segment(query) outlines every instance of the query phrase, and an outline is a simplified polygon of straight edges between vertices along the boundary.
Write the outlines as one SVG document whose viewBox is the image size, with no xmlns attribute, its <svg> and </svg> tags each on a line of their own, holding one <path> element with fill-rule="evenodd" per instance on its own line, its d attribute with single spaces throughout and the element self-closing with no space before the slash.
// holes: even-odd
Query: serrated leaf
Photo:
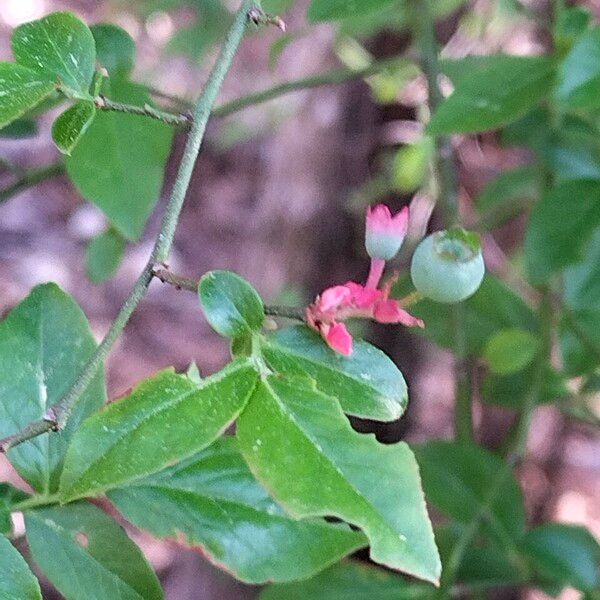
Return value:
<svg viewBox="0 0 600 600">
<path fill-rule="evenodd" d="M 336 20 L 359 16 L 379 11 L 395 1 L 396 0 L 312 0 L 308 10 L 308 18 L 312 23 L 332 20 Z"/>
<path fill-rule="evenodd" d="M 198 385 L 184 375 L 178 375 L 172 370 L 167 370 L 137 386 L 129 396 L 111 404 L 104 410 L 88 419 L 77 432 L 67 454 L 60 489 L 63 500 L 68 501 L 81 497 L 97 495 L 107 490 L 161 470 L 175 461 L 188 457 L 209 445 L 233 422 L 245 405 L 256 383 L 257 374 L 253 365 L 245 361 L 238 361 Z"/>
<path fill-rule="evenodd" d="M 342 357 L 326 346 L 320 336 L 305 326 L 299 326 L 285 329 L 267 337 L 261 345 L 261 351 L 269 365 L 275 371 L 287 374 L 306 374 L 315 380 L 318 389 L 328 395 L 337 398 L 344 412 L 359 417 L 391 422 L 401 417 L 408 403 L 407 387 L 402 374 L 390 358 L 377 348 L 361 340 L 355 340 L 353 354 L 349 357 Z"/>
<path fill-rule="evenodd" d="M 94 73 L 96 56 L 94 39 L 87 25 L 69 12 L 55 12 L 39 20 L 23 24 L 14 30 L 11 41 L 12 49 L 17 63 L 51 77 L 79 95 L 87 96 L 89 87 Z"/>
<path fill-rule="evenodd" d="M 593 232 L 600 224 L 600 181 L 583 179 L 558 184 L 547 192 L 532 212 L 525 237 L 525 254 L 527 269 L 532 283 L 543 283 L 554 273 L 582 258 L 584 244 L 588 242 Z"/>
<path fill-rule="evenodd" d="M 20 65 L 0 61 L 0 129 L 19 118 L 29 110 L 36 106 L 52 93 L 56 87 L 55 83 L 44 76 Z"/>
<path fill-rule="evenodd" d="M 90 29 L 94 38 L 96 47 L 97 60 L 108 72 L 111 77 L 127 77 L 134 68 L 136 56 L 136 48 L 135 43 L 131 36 L 122 28 L 113 24 L 107 23 L 102 23 L 91 26 Z"/>
<path fill-rule="evenodd" d="M 600 586 L 600 546 L 592 534 L 584 527 L 555 523 L 547 523 L 530 531 L 524 539 L 523 546 L 539 573 L 550 580 L 559 582 L 563 585 L 569 585 L 581 591 L 589 591 Z"/>
<path fill-rule="evenodd" d="M 52 283 L 36 287 L 0 324 L 0 437 L 12 435 L 33 421 L 41 419 L 49 408 L 61 399 L 68 390 L 95 349 L 96 344 L 84 314 L 72 298 Z M 24 479 L 38 492 L 56 492 L 66 450 L 75 431 L 84 419 L 104 404 L 106 397 L 103 368 L 101 368 L 80 398 L 69 419 L 66 428 L 58 435 L 44 435 L 17 446 L 8 452 L 9 459 Z"/>
<path fill-rule="evenodd" d="M 458 522 L 468 524 L 475 519 L 483 507 L 493 483 L 498 474 L 504 467 L 502 459 L 488 451 L 474 445 L 440 441 L 433 441 L 413 447 L 420 468 L 426 497 L 439 510 Z M 507 477 L 501 492 L 491 507 L 486 510 L 486 524 L 491 534 L 501 537 L 508 535 L 516 540 L 525 532 L 525 513 L 521 491 L 514 477 Z"/>
<path fill-rule="evenodd" d="M 59 150 L 66 155 L 70 155 L 77 144 L 92 123 L 96 113 L 96 109 L 93 102 L 85 101 L 79 101 L 72 106 L 60 115 L 55 121 L 52 128 L 52 136 L 55 143 Z"/>
<path fill-rule="evenodd" d="M 326 570 L 311 579 L 285 584 L 273 585 L 265 588 L 259 598 L 261 600 L 428 600 L 435 597 L 435 591 L 431 586 L 408 581 L 392 573 L 355 561 L 345 561 Z"/>
<path fill-rule="evenodd" d="M 403 443 L 387 446 L 380 445 L 374 437 L 355 433 L 335 400 L 315 390 L 305 378 L 287 378 L 272 376 L 260 381 L 248 405 L 238 420 L 237 435 L 243 455 L 257 479 L 269 489 L 273 496 L 294 517 L 335 516 L 361 528 L 370 540 L 370 556 L 374 561 L 432 582 L 438 582 L 441 568 L 422 494 L 417 464 L 408 446 Z"/>
<path fill-rule="evenodd" d="M 106 600 L 113 597 L 122 600 L 163 600 L 163 594 L 157 578 L 138 547 L 133 543 L 118 524 L 100 509 L 88 503 L 81 502 L 62 507 L 52 507 L 25 512 L 27 538 L 33 559 L 55 587 L 68 600 Z"/>
<path fill-rule="evenodd" d="M 213 329 L 225 337 L 234 338 L 248 335 L 260 329 L 264 320 L 264 306 L 262 300 L 254 288 L 246 281 L 235 273 L 224 271 L 212 271 L 207 273 L 201 278 L 198 291 L 201 304 L 206 317 Z"/>
<path fill-rule="evenodd" d="M 124 238 L 114 229 L 110 228 L 92 239 L 87 248 L 85 261 L 86 263 L 86 272 L 91 281 L 95 283 L 100 283 L 109 279 L 115 274 L 121 263 L 125 252 L 126 242 Z"/>
<path fill-rule="evenodd" d="M 21 490 L 7 483 L 0 483 L 0 535 L 5 535 L 10 536 L 12 532 L 12 521 L 11 517 L 12 507 L 16 504 L 27 499 L 29 495 Z"/>
<path fill-rule="evenodd" d="M 6 538 L 0 535 L 0 572 L 2 575 L 0 578 L 0 598 L 7 600 L 42 600 L 41 590 L 38 582 L 34 575 L 30 570 L 25 560 Z"/>
<path fill-rule="evenodd" d="M 552 60 L 546 57 L 522 57 L 501 55 L 488 59 L 487 69 L 471 73 L 460 80 L 457 84 L 453 94 L 442 103 L 432 117 L 427 130 L 432 135 L 442 135 L 454 133 L 474 133 L 498 128 L 522 116 L 540 102 L 550 90 L 554 74 L 554 66 Z"/>
<path fill-rule="evenodd" d="M 148 478 L 136 481 L 128 487 L 111 491 L 108 497 L 128 521 L 160 538 L 175 538 L 190 546 L 200 546 L 212 561 L 222 566 L 241 580 L 250 583 L 263 583 L 269 581 L 285 581 L 308 577 L 367 543 L 364 536 L 341 525 L 318 520 L 296 520 L 286 515 L 252 476 L 241 456 L 235 438 L 222 438 L 206 449 L 188 460 Z"/>
<path fill-rule="evenodd" d="M 84 137 L 79 142 L 66 162 L 68 175 L 82 195 L 101 209 L 120 233 L 129 240 L 137 240 L 141 236 L 147 220 L 159 198 L 163 182 L 165 168 L 173 135 L 172 128 L 160 122 L 129 114 L 99 111 Z M 137 85 L 120 80 L 105 84 L 103 92 L 107 97 L 120 102 L 141 106 L 150 101 L 147 90 Z"/>
</svg>

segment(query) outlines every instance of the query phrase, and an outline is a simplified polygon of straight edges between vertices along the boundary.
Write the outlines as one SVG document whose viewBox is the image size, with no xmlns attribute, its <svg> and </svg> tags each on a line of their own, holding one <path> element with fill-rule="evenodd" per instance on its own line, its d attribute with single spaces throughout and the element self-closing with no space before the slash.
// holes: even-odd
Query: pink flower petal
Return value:
<svg viewBox="0 0 600 600">
<path fill-rule="evenodd" d="M 417 326 L 423 328 L 425 323 L 421 320 L 411 315 L 401 307 L 397 300 L 390 299 L 377 302 L 375 306 L 373 315 L 375 320 L 381 323 L 399 323 L 411 327 Z"/>
<path fill-rule="evenodd" d="M 353 340 L 344 323 L 335 323 L 329 328 L 325 339 L 330 348 L 339 353 L 345 356 L 349 356 L 352 354 L 353 346 Z"/>
<path fill-rule="evenodd" d="M 351 298 L 351 291 L 345 286 L 340 285 L 329 288 L 321 293 L 318 303 L 318 308 L 324 312 L 337 308 L 348 303 Z"/>
<path fill-rule="evenodd" d="M 409 207 L 405 206 L 391 219 L 391 223 L 390 230 L 398 235 L 406 236 L 408 230 L 409 214 Z"/>
<path fill-rule="evenodd" d="M 374 305 L 375 302 L 383 297 L 383 292 L 377 289 L 363 286 L 354 282 L 347 282 L 346 287 L 351 291 L 351 300 L 354 306 L 361 309 L 368 308 Z"/>
</svg>

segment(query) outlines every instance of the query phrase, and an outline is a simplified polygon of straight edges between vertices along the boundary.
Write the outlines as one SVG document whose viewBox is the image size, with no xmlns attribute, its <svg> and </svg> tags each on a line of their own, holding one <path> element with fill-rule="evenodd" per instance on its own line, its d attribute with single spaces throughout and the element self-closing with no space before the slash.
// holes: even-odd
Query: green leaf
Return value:
<svg viewBox="0 0 600 600">
<path fill-rule="evenodd" d="M 529 394 L 536 376 L 535 369 L 533 365 L 519 372 L 508 375 L 500 375 L 490 374 L 484 379 L 481 392 L 483 401 L 488 404 L 520 410 Z M 570 393 L 564 377 L 548 365 L 544 374 L 542 391 L 539 399 L 540 403 L 546 403 L 567 397 Z"/>
<path fill-rule="evenodd" d="M 0 578 L 0 598 L 7 600 L 42 600 L 41 590 L 38 581 L 30 570 L 26 562 L 19 553 L 5 537 L 0 536 L 0 572 L 2 575 Z"/>
<path fill-rule="evenodd" d="M 71 91 L 80 96 L 88 96 L 88 89 L 93 77 L 96 58 L 94 39 L 87 25 L 69 12 L 55 12 L 39 20 L 23 24 L 13 31 L 11 43 L 14 56 L 19 64 L 58 80 Z"/>
<path fill-rule="evenodd" d="M 490 489 L 498 474 L 504 467 L 503 461 L 492 453 L 477 446 L 443 441 L 432 441 L 413 448 L 420 467 L 426 498 L 444 514 L 461 523 L 468 524 L 476 518 L 484 505 Z M 486 510 L 487 519 L 486 526 L 491 534 L 503 539 L 507 535 L 516 539 L 522 536 L 525 530 L 525 514 L 521 491 L 513 476 L 508 478 L 496 500 L 490 508 Z"/>
<path fill-rule="evenodd" d="M 470 73 L 458 83 L 452 95 L 443 102 L 433 116 L 427 130 L 432 135 L 443 135 L 453 133 L 470 133 L 496 129 L 519 118 L 536 105 L 549 91 L 552 84 L 554 70 L 553 61 L 546 57 L 521 57 L 500 55 L 488 60 L 487 69 Z"/>
<path fill-rule="evenodd" d="M 72 106 L 60 115 L 55 121 L 52 128 L 52 136 L 55 143 L 59 150 L 66 155 L 70 155 L 77 144 L 89 127 L 94 119 L 96 113 L 96 109 L 93 102 L 85 101 L 79 101 Z"/>
<path fill-rule="evenodd" d="M 55 83 L 42 75 L 20 65 L 0 61 L 0 129 L 19 118 L 29 110 L 36 106 L 52 93 L 56 87 Z"/>
<path fill-rule="evenodd" d="M 589 240 L 594 229 L 600 225 L 600 181 L 590 180 L 576 180 L 561 183 L 551 189 L 536 206 L 531 215 L 525 238 L 525 255 L 528 273 L 533 283 L 543 283 L 554 273 L 582 258 L 584 244 Z"/>
<path fill-rule="evenodd" d="M 66 162 L 68 175 L 82 195 L 101 209 L 124 237 L 130 240 L 137 240 L 141 236 L 147 220 L 159 197 L 163 182 L 165 168 L 173 135 L 172 128 L 163 123 L 129 114 L 99 111 L 84 137 L 79 142 Z M 149 101 L 148 93 L 143 87 L 120 80 L 105 84 L 103 94 L 116 101 L 142 106 Z"/>
<path fill-rule="evenodd" d="M 314 23 L 318 22 L 341 19 L 360 16 L 381 10 L 396 0 L 312 0 L 308 10 L 308 20 Z"/>
<path fill-rule="evenodd" d="M 569 585 L 581 591 L 590 591 L 600 585 L 600 546 L 592 534 L 584 527 L 554 523 L 548 523 L 531 530 L 524 539 L 523 546 L 539 573 L 550 580 L 559 582 L 564 585 Z"/>
<path fill-rule="evenodd" d="M 463 303 L 465 324 L 466 349 L 469 356 L 480 356 L 489 338 L 502 329 L 514 327 L 533 332 L 538 330 L 535 314 L 525 302 L 498 279 L 488 274 L 477 292 Z M 449 348 L 453 347 L 453 337 L 451 307 L 424 299 L 411 308 L 411 313 L 423 319 L 425 323 L 425 329 L 414 332 L 426 336 L 441 346 Z"/>
<path fill-rule="evenodd" d="M 360 527 L 368 537 L 371 545 L 370 556 L 375 561 L 434 583 L 439 579 L 441 568 L 423 498 L 416 461 L 408 446 L 403 443 L 386 446 L 380 445 L 374 437 L 360 434 L 354 431 L 335 400 L 319 392 L 304 378 L 286 378 L 272 375 L 259 383 L 248 405 L 238 420 L 237 433 L 242 453 L 255 477 L 268 488 L 275 499 L 294 517 L 334 516 Z"/>
<path fill-rule="evenodd" d="M 587 372 L 593 371 L 600 362 L 600 332 L 598 325 L 600 318 L 600 230 L 597 230 L 594 234 L 582 261 L 565 270 L 563 281 L 563 313 L 560 330 L 560 344 L 565 371 L 571 375 L 580 375 Z"/>
<path fill-rule="evenodd" d="M 22 491 L 7 483 L 0 483 L 0 535 L 12 535 L 12 521 L 11 517 L 12 507 L 16 504 L 27 499 L 29 495 Z"/>
<path fill-rule="evenodd" d="M 264 320 L 264 305 L 256 290 L 246 281 L 236 274 L 228 271 L 212 271 L 207 273 L 201 278 L 198 291 L 201 304 L 208 322 L 216 332 L 225 337 L 234 338 L 250 334 L 260 329 Z"/>
<path fill-rule="evenodd" d="M 38 124 L 32 119 L 21 118 L 0 129 L 0 138 L 24 139 L 34 137 L 38 134 Z"/>
<path fill-rule="evenodd" d="M 97 495 L 107 490 L 161 470 L 175 461 L 186 458 L 209 445 L 234 421 L 244 407 L 256 383 L 257 374 L 253 366 L 244 360 L 232 364 L 212 377 L 203 380 L 202 385 L 195 384 L 186 376 L 167 370 L 140 384 L 129 396 L 111 404 L 103 411 L 90 417 L 78 431 L 69 449 L 61 482 L 61 496 L 66 501 L 86 496 Z"/>
<path fill-rule="evenodd" d="M 377 348 L 361 340 L 355 340 L 353 354 L 349 357 L 343 357 L 331 350 L 315 332 L 304 326 L 289 327 L 267 337 L 261 345 L 261 351 L 267 362 L 274 371 L 286 374 L 305 374 L 314 379 L 319 390 L 328 395 L 337 398 L 344 412 L 359 417 L 385 421 L 394 421 L 402 415 L 408 403 L 407 387 L 402 374 L 390 358 Z"/>
<path fill-rule="evenodd" d="M 485 187 L 479 196 L 477 202 L 477 207 L 482 216 L 483 222 L 491 222 L 495 227 L 503 224 L 522 210 L 534 205 L 541 195 L 542 182 L 541 171 L 538 165 L 533 165 L 502 172 Z"/>
<path fill-rule="evenodd" d="M 115 274 L 121 263 L 125 252 L 126 241 L 114 228 L 110 228 L 92 239 L 87 248 L 86 255 L 86 272 L 91 281 L 95 283 L 100 283 L 109 279 Z"/>
<path fill-rule="evenodd" d="M 580 38 L 567 55 L 558 70 L 558 78 L 556 95 L 560 101 L 570 108 L 596 108 L 600 106 L 599 96 L 600 92 L 600 28 L 593 28 L 587 32 Z"/>
<path fill-rule="evenodd" d="M 496 374 L 505 375 L 515 373 L 523 369 L 532 362 L 539 348 L 539 344 L 538 340 L 533 333 L 516 328 L 504 329 L 494 334 L 488 341 L 484 351 L 484 357 L 487 361 L 491 371 Z"/>
<path fill-rule="evenodd" d="M 41 419 L 49 408 L 61 399 L 68 390 L 95 349 L 96 344 L 84 314 L 72 298 L 52 283 L 35 287 L 28 297 L 14 308 L 0 326 L 0 438 L 16 433 L 33 421 Z M 57 488 L 65 453 L 73 434 L 85 417 L 94 412 L 105 403 L 104 369 L 100 369 L 81 397 L 71 415 L 65 429 L 58 435 L 42 436 L 17 446 L 8 452 L 9 459 L 21 475 L 36 491 L 54 493 Z"/>
<path fill-rule="evenodd" d="M 435 591 L 427 585 L 411 582 L 390 572 L 375 568 L 366 564 L 353 561 L 345 561 L 326 570 L 309 580 L 269 586 L 260 595 L 259 600 L 427 600 L 435 597 Z"/>
<path fill-rule="evenodd" d="M 364 536 L 342 525 L 319 520 L 295 520 L 285 514 L 253 477 L 240 455 L 235 438 L 223 438 L 199 454 L 156 475 L 135 482 L 129 487 L 111 491 L 108 496 L 125 518 L 136 526 L 148 530 L 156 537 L 181 539 L 189 546 L 201 546 L 212 562 L 222 565 L 237 578 L 249 583 L 263 583 L 269 581 L 286 581 L 308 577 L 367 543 Z"/>
<path fill-rule="evenodd" d="M 135 42 L 127 32 L 120 27 L 113 24 L 105 23 L 90 26 L 95 42 L 98 62 L 107 70 L 110 76 L 114 78 L 127 77 L 134 68 L 136 56 L 136 49 Z"/>
<path fill-rule="evenodd" d="M 138 547 L 133 543 L 118 524 L 100 509 L 88 503 L 81 502 L 62 507 L 53 507 L 25 512 L 25 519 L 28 542 L 33 559 L 55 587 L 68 600 L 106 600 L 113 597 L 122 600 L 162 600 L 163 594 L 157 578 Z"/>
</svg>

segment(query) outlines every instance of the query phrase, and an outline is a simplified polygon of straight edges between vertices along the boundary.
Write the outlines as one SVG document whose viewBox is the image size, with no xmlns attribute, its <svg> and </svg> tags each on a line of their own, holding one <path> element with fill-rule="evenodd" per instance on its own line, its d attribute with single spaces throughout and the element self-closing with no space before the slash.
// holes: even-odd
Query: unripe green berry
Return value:
<svg viewBox="0 0 600 600">
<path fill-rule="evenodd" d="M 481 284 L 485 271 L 485 267 L 481 251 L 481 246 L 477 235 L 461 229 L 455 229 L 447 231 L 438 231 L 425 238 L 419 245 L 413 255 L 411 267 L 411 278 L 416 289 L 426 297 L 441 303 L 456 303 L 466 299 L 475 293 Z"/>
</svg>

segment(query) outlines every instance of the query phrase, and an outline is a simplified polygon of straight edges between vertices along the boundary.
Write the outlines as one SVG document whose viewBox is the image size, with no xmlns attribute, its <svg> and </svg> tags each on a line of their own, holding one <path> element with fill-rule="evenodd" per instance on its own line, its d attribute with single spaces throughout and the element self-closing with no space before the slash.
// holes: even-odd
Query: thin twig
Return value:
<svg viewBox="0 0 600 600">
<path fill-rule="evenodd" d="M 144 106 L 133 105 L 117 102 L 103 96 L 99 96 L 94 99 L 95 106 L 100 110 L 125 113 L 135 115 L 153 118 L 169 125 L 178 126 L 190 126 L 193 118 L 191 113 L 183 113 L 175 114 L 159 110 L 146 103 Z"/>
<path fill-rule="evenodd" d="M 10 448 L 49 431 L 62 429 L 81 394 L 95 375 L 141 300 L 144 296 L 153 277 L 154 265 L 165 262 L 171 249 L 177 224 L 211 111 L 216 97 L 244 35 L 249 11 L 255 6 L 255 0 L 243 0 L 242 5 L 237 14 L 217 60 L 195 109 L 193 123 L 179 168 L 177 176 L 151 256 L 135 284 L 131 292 L 105 337 L 85 366 L 68 392 L 58 403 L 51 407 L 44 418 L 29 425 L 21 431 L 0 441 L 0 451 L 5 452 Z"/>
<path fill-rule="evenodd" d="M 198 293 L 199 280 L 194 279 L 179 275 L 172 272 L 169 269 L 162 267 L 154 269 L 153 274 L 155 278 L 178 289 Z M 265 314 L 269 316 L 279 317 L 302 321 L 305 321 L 305 309 L 298 307 L 285 306 L 265 305 L 264 310 Z"/>
</svg>

